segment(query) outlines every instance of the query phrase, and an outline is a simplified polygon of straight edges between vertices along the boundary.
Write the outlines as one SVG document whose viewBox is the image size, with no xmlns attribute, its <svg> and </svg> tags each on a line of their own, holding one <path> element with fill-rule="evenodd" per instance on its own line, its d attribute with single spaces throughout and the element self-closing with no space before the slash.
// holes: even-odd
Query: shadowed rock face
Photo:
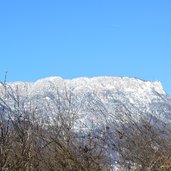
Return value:
<svg viewBox="0 0 171 171">
<path fill-rule="evenodd" d="M 132 114 L 136 117 L 142 114 L 146 115 L 149 113 L 154 113 L 154 116 L 163 120 L 170 122 L 171 116 L 170 112 L 171 106 L 171 102 L 170 98 L 163 89 L 163 88 L 160 82 L 152 82 L 140 80 L 140 79 L 124 77 L 105 77 L 83 78 L 79 78 L 68 80 L 63 79 L 59 77 L 50 77 L 43 79 L 39 80 L 33 83 L 25 82 L 19 82 L 7 83 L 8 91 L 15 95 L 16 97 L 17 93 L 20 97 L 20 99 L 24 105 L 23 107 L 27 108 L 30 101 L 37 108 L 41 110 L 44 115 L 50 117 L 54 117 L 56 113 L 63 112 L 77 113 L 78 118 L 84 122 L 89 123 L 92 121 L 98 122 L 102 122 L 102 115 L 106 115 L 107 120 L 112 116 L 118 114 L 119 117 L 120 111 L 126 111 Z M 1 97 L 5 96 L 5 89 L 1 84 L 0 91 Z M 9 104 L 13 104 L 11 100 L 7 95 L 6 99 Z M 50 112 L 47 111 L 47 107 L 51 108 Z"/>
</svg>

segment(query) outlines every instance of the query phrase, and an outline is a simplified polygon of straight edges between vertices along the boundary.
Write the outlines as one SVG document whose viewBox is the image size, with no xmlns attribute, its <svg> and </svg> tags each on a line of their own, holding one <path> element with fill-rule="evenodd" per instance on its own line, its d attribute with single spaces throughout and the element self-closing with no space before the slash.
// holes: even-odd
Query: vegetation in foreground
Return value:
<svg viewBox="0 0 171 171">
<path fill-rule="evenodd" d="M 158 120 L 154 120 L 151 116 L 147 117 L 142 117 L 137 121 L 129 114 L 124 112 L 120 115 L 114 113 L 113 118 L 109 123 L 106 119 L 107 113 L 103 116 L 106 123 L 97 129 L 93 127 L 90 129 L 84 129 L 76 131 L 72 128 L 77 114 L 71 109 L 72 98 L 68 98 L 68 104 L 63 111 L 59 110 L 60 102 L 60 98 L 57 98 L 55 104 L 57 107 L 55 111 L 49 106 L 47 107 L 48 115 L 51 110 L 56 113 L 53 118 L 45 119 L 39 109 L 31 103 L 26 105 L 20 97 L 16 89 L 9 87 L 6 83 L 2 83 L 3 90 L 3 94 L 0 98 L 0 170 L 3 171 L 108 171 L 112 170 L 113 165 L 122 166 L 123 170 L 148 171 L 171 171 L 171 130 L 167 125 Z M 95 115 L 98 106 L 92 106 Z M 67 98 L 69 93 L 66 93 Z"/>
</svg>

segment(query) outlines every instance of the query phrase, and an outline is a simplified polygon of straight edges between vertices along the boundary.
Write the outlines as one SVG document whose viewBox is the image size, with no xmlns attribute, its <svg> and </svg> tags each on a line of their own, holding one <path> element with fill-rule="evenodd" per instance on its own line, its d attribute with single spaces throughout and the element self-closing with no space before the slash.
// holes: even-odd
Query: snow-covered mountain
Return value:
<svg viewBox="0 0 171 171">
<path fill-rule="evenodd" d="M 93 121 L 98 122 L 103 122 L 102 116 L 105 115 L 106 119 L 111 119 L 115 115 L 121 115 L 124 111 L 130 113 L 136 117 L 143 115 L 151 114 L 160 119 L 169 122 L 171 121 L 171 100 L 170 98 L 163 89 L 162 85 L 159 81 L 153 82 L 141 80 L 136 78 L 120 77 L 109 77 L 79 78 L 68 80 L 63 79 L 59 77 L 49 77 L 37 81 L 33 83 L 27 82 L 18 82 L 8 83 L 6 87 L 8 87 L 8 94 L 12 94 L 15 98 L 20 97 L 20 108 L 27 108 L 30 103 L 35 105 L 37 110 L 41 110 L 41 113 L 48 118 L 53 117 L 57 114 L 62 113 L 68 113 L 75 116 L 80 120 L 85 123 L 89 123 Z M 0 91 L 1 97 L 5 97 L 10 106 L 14 106 L 13 102 L 10 96 L 5 95 L 5 89 L 3 85 L 0 85 Z"/>
<path fill-rule="evenodd" d="M 51 129 L 55 137 L 58 136 L 56 140 L 65 140 L 68 144 L 68 138 L 82 145 L 83 149 L 89 145 L 92 149 L 96 146 L 91 147 L 92 137 L 94 142 L 100 149 L 101 154 L 101 147 L 103 147 L 104 152 L 112 167 L 112 170 L 122 170 L 122 164 L 119 163 L 121 155 L 126 153 L 124 144 L 125 142 L 129 149 L 129 144 L 135 138 L 143 136 L 141 140 L 151 140 L 145 142 L 151 142 L 148 147 L 151 147 L 157 149 L 161 146 L 162 147 L 160 139 L 153 140 L 155 133 L 152 128 L 147 125 L 142 125 L 150 121 L 150 126 L 154 123 L 157 125 L 157 134 L 158 132 L 158 128 L 162 128 L 160 132 L 162 138 L 166 136 L 166 132 L 162 133 L 163 129 L 170 128 L 171 118 L 171 99 L 163 89 L 162 85 L 159 81 L 153 82 L 141 80 L 136 78 L 120 77 L 105 77 L 83 78 L 79 78 L 68 80 L 63 79 L 59 77 L 49 77 L 37 81 L 33 83 L 29 82 L 0 83 L 0 108 L 1 120 L 5 123 L 9 124 L 9 119 L 16 130 L 24 125 L 24 131 L 27 123 L 31 123 L 32 131 L 39 130 L 44 132 L 47 137 Z M 139 153 L 136 151 L 140 147 L 137 143 L 135 153 Z M 145 118 L 146 122 L 138 122 Z M 148 138 L 145 136 L 150 133 Z M 146 131 L 141 134 L 144 129 Z M 78 145 L 79 151 L 80 149 L 80 145 Z M 137 135 L 134 137 L 134 132 Z M 168 125 L 170 127 L 164 127 Z M 133 149 L 135 144 L 134 142 Z"/>
</svg>

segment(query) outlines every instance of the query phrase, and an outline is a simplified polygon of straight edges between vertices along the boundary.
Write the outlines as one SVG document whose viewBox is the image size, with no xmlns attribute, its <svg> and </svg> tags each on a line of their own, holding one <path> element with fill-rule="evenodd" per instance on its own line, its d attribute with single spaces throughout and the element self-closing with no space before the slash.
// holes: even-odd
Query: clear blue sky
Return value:
<svg viewBox="0 0 171 171">
<path fill-rule="evenodd" d="M 50 76 L 60 76 L 64 78 L 71 78 L 83 76 L 89 76 L 87 77 L 108 75 L 111 76 L 124 76 L 137 77 L 147 80 L 160 80 L 164 86 L 165 90 L 171 95 L 171 0 L 2 0 L 0 3 L 0 80 L 3 80 L 5 71 L 8 71 L 8 81 L 34 81 L 40 78 Z"/>
</svg>

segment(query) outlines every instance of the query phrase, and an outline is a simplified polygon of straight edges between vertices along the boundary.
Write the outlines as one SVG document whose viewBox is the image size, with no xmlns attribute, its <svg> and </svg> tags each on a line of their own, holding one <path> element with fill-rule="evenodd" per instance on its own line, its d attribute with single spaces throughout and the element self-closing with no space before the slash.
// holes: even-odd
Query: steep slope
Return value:
<svg viewBox="0 0 171 171">
<path fill-rule="evenodd" d="M 0 108 L 1 122 L 16 133 L 18 140 L 21 135 L 28 137 L 33 134 L 33 139 L 37 139 L 39 144 L 45 140 L 45 145 L 50 139 L 50 142 L 58 142 L 60 148 L 62 144 L 74 145 L 71 149 L 78 153 L 79 158 L 81 148 L 81 158 L 83 153 L 87 162 L 87 154 L 91 156 L 96 152 L 98 154 L 103 151 L 102 156 L 106 158 L 107 162 L 112 170 L 124 170 L 124 166 L 133 166 L 137 163 L 137 159 L 141 153 L 143 157 L 142 161 L 144 161 L 144 157 L 149 161 L 149 155 L 152 155 L 152 162 L 156 153 L 156 149 L 164 149 L 161 153 L 163 157 L 163 151 L 171 151 L 164 147 L 163 139 L 166 139 L 168 132 L 170 136 L 171 110 L 171 100 L 164 90 L 160 82 L 154 82 L 144 81 L 136 78 L 120 77 L 105 77 L 83 78 L 78 78 L 69 80 L 65 80 L 59 77 L 52 77 L 39 80 L 33 83 L 26 82 L 0 83 Z M 87 150 L 93 152 L 89 154 Z M 140 163 L 140 167 L 145 162 Z M 52 156 L 48 154 L 48 158 Z M 30 129 L 33 132 L 30 134 Z M 41 137 L 44 133 L 44 138 Z M 29 138 L 24 138 L 28 140 Z"/>
<path fill-rule="evenodd" d="M 103 122 L 102 116 L 105 115 L 106 119 L 111 119 L 115 115 L 120 115 L 124 111 L 138 118 L 140 115 L 144 115 L 153 114 L 153 116 L 164 121 L 170 122 L 171 116 L 170 112 L 171 110 L 171 102 L 170 98 L 163 89 L 162 85 L 159 81 L 155 82 L 145 81 L 135 78 L 121 77 L 105 77 L 83 78 L 78 78 L 69 80 L 65 80 L 59 77 L 49 77 L 36 81 L 35 83 L 21 82 L 8 83 L 8 85 L 12 94 L 19 95 L 21 100 L 25 107 L 27 107 L 27 104 L 31 102 L 40 110 L 43 116 L 50 117 L 54 117 L 58 113 L 69 113 L 76 114 L 78 119 L 85 123 L 89 125 L 92 121 L 95 122 Z M 0 88 L 1 95 L 4 95 L 4 89 L 2 85 Z M 6 100 L 11 104 L 10 99 Z M 48 112 L 47 108 L 50 108 Z"/>
</svg>

